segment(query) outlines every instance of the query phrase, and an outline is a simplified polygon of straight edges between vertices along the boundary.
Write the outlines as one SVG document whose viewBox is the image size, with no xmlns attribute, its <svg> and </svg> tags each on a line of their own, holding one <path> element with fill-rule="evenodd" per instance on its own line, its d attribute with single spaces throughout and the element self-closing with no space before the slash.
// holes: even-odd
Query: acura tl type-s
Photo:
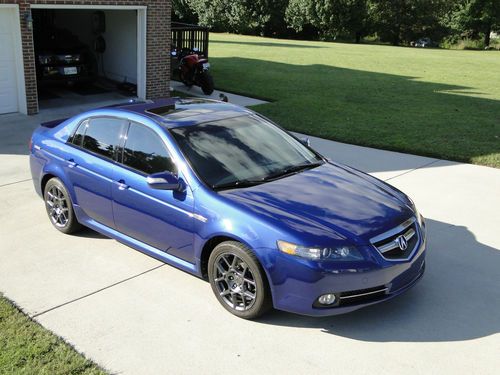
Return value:
<svg viewBox="0 0 500 375">
<path fill-rule="evenodd" d="M 412 287 L 423 275 L 425 266 L 425 223 L 410 198 L 390 185 L 352 168 L 324 158 L 309 146 L 259 114 L 232 104 L 206 100 L 173 98 L 147 102 L 132 102 L 85 112 L 71 118 L 43 124 L 34 131 L 30 146 L 30 165 L 36 191 L 43 197 L 49 219 L 55 228 L 64 233 L 74 233 L 83 225 L 183 270 L 208 280 L 217 299 L 228 311 L 242 318 L 256 318 L 271 308 L 307 315 L 322 316 L 344 313 L 397 296 Z"/>
</svg>

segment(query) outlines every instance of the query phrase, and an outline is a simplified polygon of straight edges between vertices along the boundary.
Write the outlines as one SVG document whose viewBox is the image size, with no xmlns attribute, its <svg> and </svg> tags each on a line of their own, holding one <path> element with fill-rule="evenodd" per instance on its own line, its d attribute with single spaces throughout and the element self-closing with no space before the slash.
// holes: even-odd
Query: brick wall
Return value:
<svg viewBox="0 0 500 375">
<path fill-rule="evenodd" d="M 146 81 L 146 97 L 151 99 L 169 96 L 170 76 L 170 26 L 171 0 L 110 0 L 106 1 L 100 0 L 0 0 L 0 4 L 19 4 L 23 56 L 24 60 L 25 86 L 27 99 L 28 114 L 34 114 L 38 112 L 38 105 L 33 37 L 32 30 L 28 29 L 25 19 L 26 13 L 30 11 L 30 4 L 99 5 L 108 5 L 147 6 Z"/>
</svg>

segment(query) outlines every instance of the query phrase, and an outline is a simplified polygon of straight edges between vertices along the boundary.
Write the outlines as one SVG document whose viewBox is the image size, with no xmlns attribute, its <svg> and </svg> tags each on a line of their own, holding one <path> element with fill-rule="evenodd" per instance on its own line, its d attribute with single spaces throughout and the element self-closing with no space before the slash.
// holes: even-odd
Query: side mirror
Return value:
<svg viewBox="0 0 500 375">
<path fill-rule="evenodd" d="M 308 138 L 304 138 L 300 139 L 300 142 L 306 146 L 310 147 L 311 145 L 310 139 L 307 137 Z"/>
<path fill-rule="evenodd" d="M 166 190 L 183 191 L 183 185 L 178 176 L 168 171 L 164 171 L 166 172 L 161 172 L 149 175 L 146 179 L 148 185 L 154 189 L 162 190 Z"/>
</svg>

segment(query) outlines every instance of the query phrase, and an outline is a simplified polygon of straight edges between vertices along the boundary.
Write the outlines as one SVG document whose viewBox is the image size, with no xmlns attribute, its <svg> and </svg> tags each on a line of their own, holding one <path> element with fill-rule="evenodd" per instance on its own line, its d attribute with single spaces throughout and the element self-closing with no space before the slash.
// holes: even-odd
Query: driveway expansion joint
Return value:
<svg viewBox="0 0 500 375">
<path fill-rule="evenodd" d="M 390 180 L 394 179 L 420 169 L 425 168 L 440 161 L 443 161 L 440 159 L 435 159 L 434 161 L 430 162 L 415 168 L 409 170 L 401 173 L 395 176 L 390 177 L 383 180 L 386 182 Z"/>
<path fill-rule="evenodd" d="M 30 179 L 28 179 L 12 182 L 7 183 L 0 185 L 0 188 L 3 187 L 12 185 L 21 183 L 25 182 L 32 181 L 31 177 Z"/>
<path fill-rule="evenodd" d="M 60 304 L 50 308 L 43 311 L 29 316 L 33 319 L 50 312 L 65 306 L 81 300 L 116 286 L 145 274 L 153 271 L 162 267 L 166 265 L 165 263 L 159 265 L 137 274 L 119 281 L 94 291 L 66 302 Z"/>
</svg>

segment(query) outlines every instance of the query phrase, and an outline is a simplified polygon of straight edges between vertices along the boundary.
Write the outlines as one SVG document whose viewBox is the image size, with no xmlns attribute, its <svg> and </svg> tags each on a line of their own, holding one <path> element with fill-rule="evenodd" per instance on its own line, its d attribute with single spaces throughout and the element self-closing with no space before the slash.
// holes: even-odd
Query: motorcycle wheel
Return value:
<svg viewBox="0 0 500 375">
<path fill-rule="evenodd" d="M 199 82 L 202 90 L 205 95 L 209 95 L 213 93 L 214 89 L 214 83 L 213 78 L 209 72 L 203 72 L 200 76 Z"/>
</svg>

